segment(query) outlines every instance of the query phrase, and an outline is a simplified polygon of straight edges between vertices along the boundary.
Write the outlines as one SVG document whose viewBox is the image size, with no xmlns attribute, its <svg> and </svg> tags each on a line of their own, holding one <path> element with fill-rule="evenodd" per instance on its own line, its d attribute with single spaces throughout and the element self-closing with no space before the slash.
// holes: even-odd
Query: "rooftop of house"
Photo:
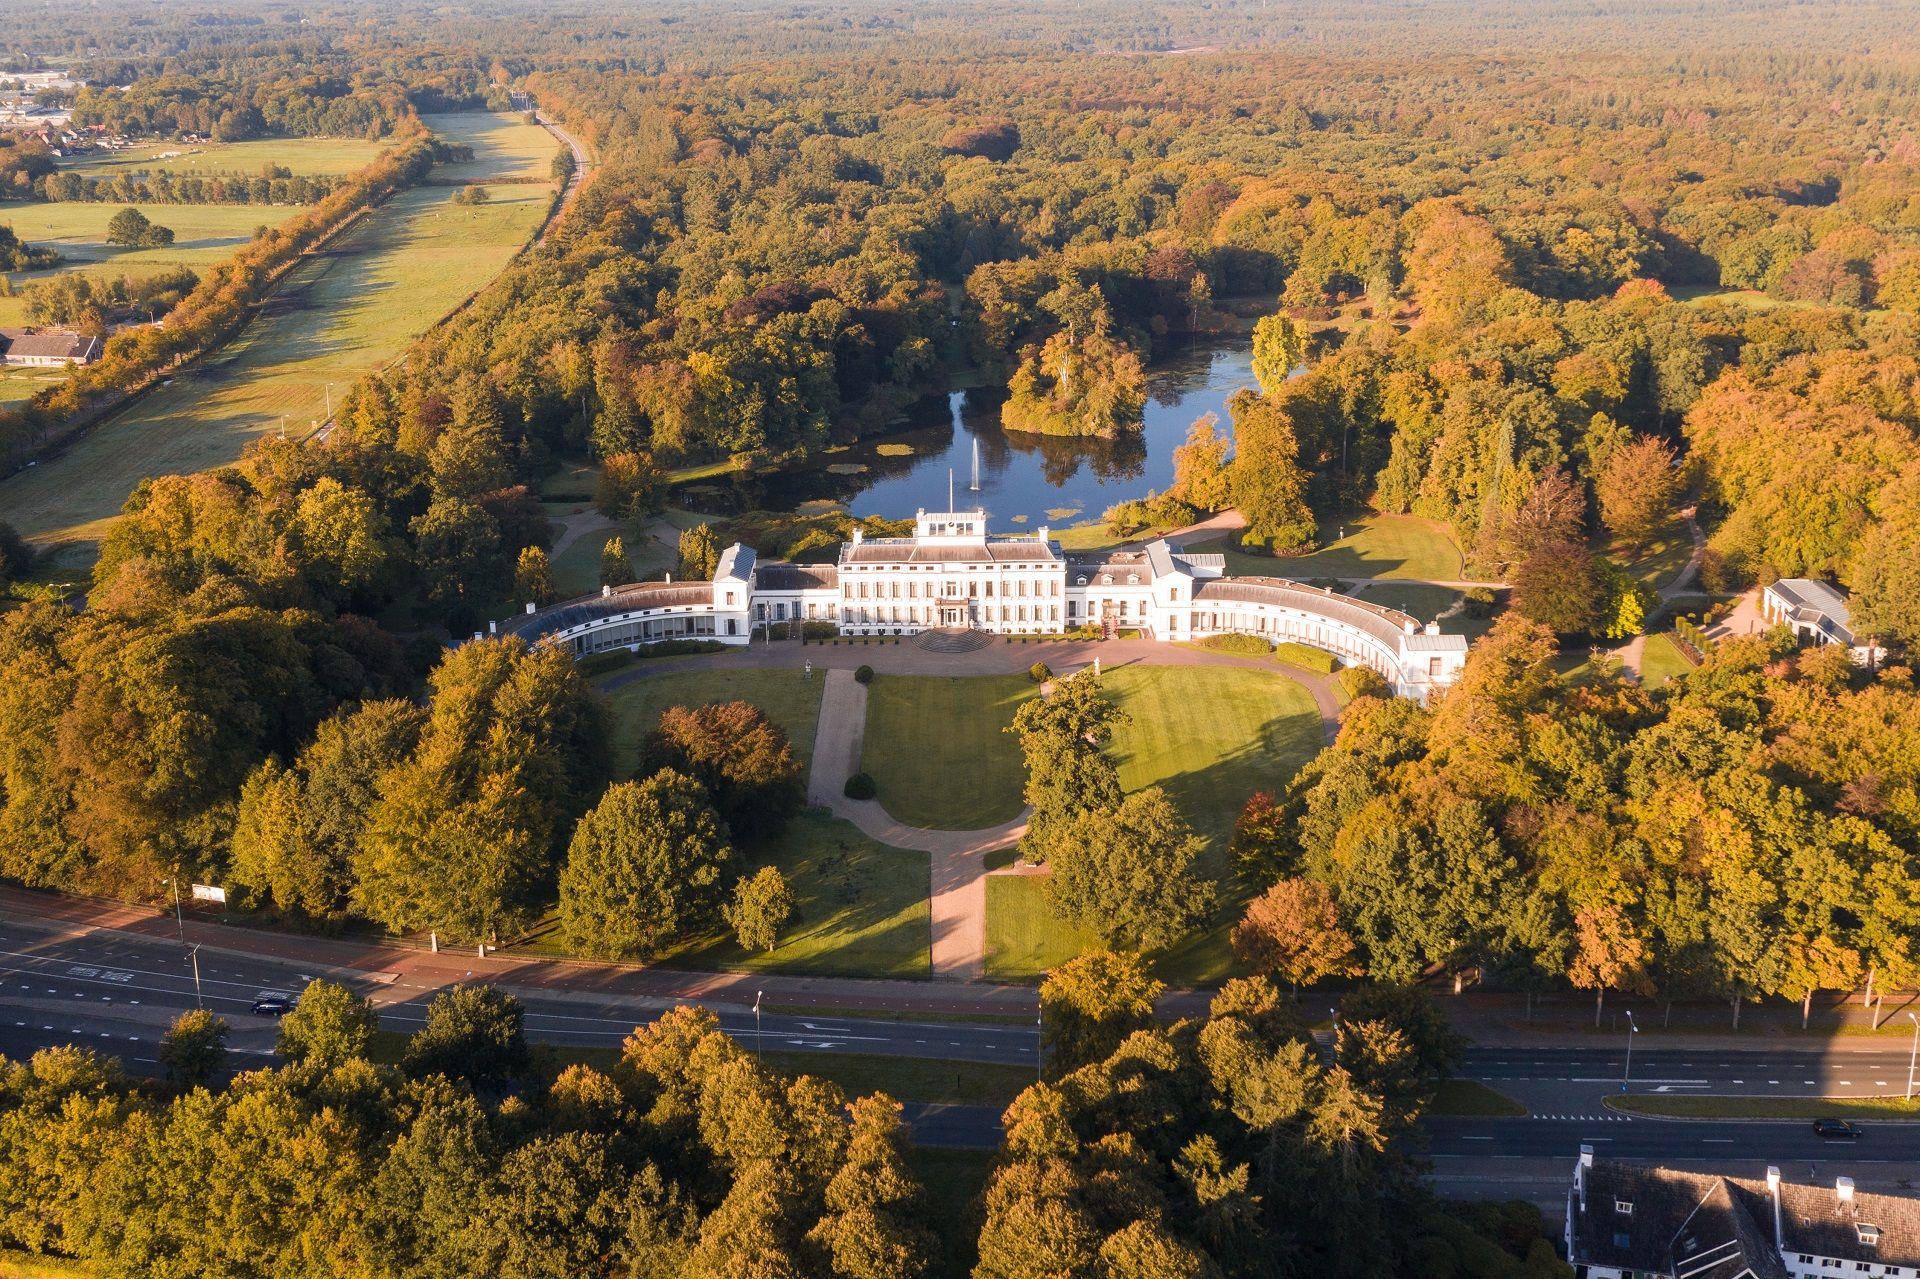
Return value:
<svg viewBox="0 0 1920 1279">
<path fill-rule="evenodd" d="M 1775 1189 L 1768 1181 L 1593 1160 L 1584 1151 L 1569 1205 L 1577 1263 L 1666 1274 L 1685 1274 L 1690 1279 L 1732 1279 L 1749 1271 L 1758 1279 L 1787 1279 L 1779 1252 L 1913 1271 L 1920 1263 L 1920 1199 L 1860 1192 L 1845 1177 L 1825 1186 L 1778 1181 L 1780 1248 L 1776 1250 Z"/>
<path fill-rule="evenodd" d="M 67 332 L 0 329 L 0 354 L 9 358 L 44 358 L 86 360 L 94 358 L 99 352 L 100 340 L 96 337 Z"/>
<path fill-rule="evenodd" d="M 1828 621 L 1841 632 L 1851 633 L 1848 599 L 1832 586 L 1816 579 L 1778 579 L 1769 589 L 1778 597 L 1797 610 L 1816 615 Z"/>
</svg>

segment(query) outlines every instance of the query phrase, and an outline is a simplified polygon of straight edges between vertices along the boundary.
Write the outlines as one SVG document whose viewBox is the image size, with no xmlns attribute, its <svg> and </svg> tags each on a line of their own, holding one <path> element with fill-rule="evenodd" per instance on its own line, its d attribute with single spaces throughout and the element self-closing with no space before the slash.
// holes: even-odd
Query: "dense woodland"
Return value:
<svg viewBox="0 0 1920 1279">
<path fill-rule="evenodd" d="M 531 487 L 564 456 L 602 463 L 601 508 L 626 517 L 658 509 L 677 464 L 777 465 L 889 427 L 911 403 L 961 380 L 1005 386 L 1010 429 L 1125 438 L 1154 356 L 1192 335 L 1253 328 L 1258 385 L 1188 440 L 1175 490 L 1120 516 L 1135 527 L 1235 504 L 1249 516 L 1245 549 L 1282 555 L 1312 545 L 1317 518 L 1369 505 L 1443 520 L 1479 571 L 1511 582 L 1513 608 L 1475 648 L 1463 684 L 1431 709 L 1358 692 L 1334 747 L 1248 804 L 1234 842 L 1251 904 L 1233 939 L 1246 968 L 1205 1023 L 1149 1024 L 1150 985 L 1135 956 L 1189 937 L 1216 905 L 1182 815 L 1159 792 L 1120 795 L 1094 682 L 1022 714 L 1036 820 L 1028 852 L 1054 863 L 1053 904 L 1120 947 L 1055 974 L 1052 1079 L 1021 1098 L 974 1230 L 979 1277 L 1554 1273 L 1521 1236 L 1491 1254 L 1420 1210 L 1404 1131 L 1447 1056 L 1415 997 L 1382 987 L 1326 1065 L 1307 1050 L 1275 987 L 1356 976 L 1743 1002 L 1920 981 L 1920 697 L 1902 660 L 1869 672 L 1767 635 L 1723 643 L 1683 680 L 1644 690 L 1601 669 L 1575 688 L 1555 676 L 1555 645 L 1634 633 L 1658 604 L 1620 568 L 1698 496 L 1712 593 L 1791 574 L 1825 576 L 1853 590 L 1856 627 L 1895 648 L 1920 642 L 1920 90 L 1910 6 L 1463 3 L 1381 14 L 1372 3 L 1134 7 L 1101 3 L 804 9 L 776 15 L 637 6 L 561 20 L 397 6 L 294 21 L 181 6 L 75 35 L 48 10 L 9 24 L 0 61 L 24 70 L 57 58 L 100 82 L 75 108 L 119 129 L 392 136 L 383 160 L 189 288 L 166 327 L 116 338 L 104 363 L 5 421 L 15 462 L 117 392 L 227 335 L 273 272 L 353 208 L 424 174 L 433 157 L 413 113 L 528 91 L 596 149 L 597 169 L 564 223 L 389 373 L 357 384 L 324 443 L 264 442 L 232 469 L 144 483 L 106 539 L 82 611 L 41 597 L 0 616 L 0 874 L 32 885 L 145 898 L 162 875 L 223 881 L 303 927 L 361 918 L 465 940 L 511 935 L 552 906 L 583 953 L 645 956 L 724 919 L 745 943 L 778 930 L 782 885 L 735 880 L 738 854 L 799 802 L 790 747 L 750 706 L 663 715 L 636 780 L 611 786 L 600 702 L 565 659 L 498 641 L 444 645 L 551 589 L 549 526 Z M 890 1108 L 764 1075 L 694 1016 L 639 1036 L 616 1071 L 447 1083 L 341 1056 L 160 1097 L 73 1055 L 51 1054 L 0 1079 L 0 1168 L 58 1168 L 58 1202 L 30 1210 L 0 1173 L 0 1233 L 19 1246 L 88 1256 L 115 1274 L 926 1274 Z M 304 1199 L 297 1220 L 180 1235 L 229 1185 Z M 0 149 L 0 180 L 23 193 L 48 175 L 22 146 Z M 0 574 L 35 596 L 25 553 L 0 528 Z M 787 529 L 773 553 L 844 532 L 841 516 Z M 901 1235 L 864 1254 L 875 1213 Z"/>
</svg>

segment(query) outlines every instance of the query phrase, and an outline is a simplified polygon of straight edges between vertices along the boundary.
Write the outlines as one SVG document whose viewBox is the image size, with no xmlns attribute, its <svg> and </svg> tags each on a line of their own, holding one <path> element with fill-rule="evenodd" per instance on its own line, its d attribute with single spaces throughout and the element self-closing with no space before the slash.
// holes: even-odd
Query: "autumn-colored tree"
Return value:
<svg viewBox="0 0 1920 1279">
<path fill-rule="evenodd" d="M 1087 1063 L 1103 1060 L 1133 1031 L 1152 1025 L 1154 1005 L 1165 985 L 1150 977 L 1140 956 L 1127 952 L 1089 951 L 1051 970 L 1040 988 L 1043 1057 L 1048 1075 L 1057 1079 Z"/>
<path fill-rule="evenodd" d="M 555 594 L 551 565 L 547 552 L 539 546 L 528 546 L 521 549 L 514 575 L 513 596 L 516 601 L 544 606 L 553 601 Z"/>
<path fill-rule="evenodd" d="M 643 744 L 643 759 L 646 770 L 672 769 L 696 779 L 707 790 L 716 809 L 736 838 L 762 839 L 778 831 L 804 799 L 802 769 L 783 730 L 752 703 L 734 701 L 693 707 L 674 706 L 662 713 L 655 730 Z"/>
<path fill-rule="evenodd" d="M 157 1052 L 168 1084 L 179 1090 L 208 1086 L 226 1067 L 229 1024 L 207 1009 L 192 1009 L 178 1015 L 162 1038 Z"/>
<path fill-rule="evenodd" d="M 277 1053 L 290 1060 L 311 1061 L 330 1068 L 356 1057 L 364 1057 L 379 1026 L 379 1016 L 369 1001 L 355 995 L 347 986 L 317 978 L 302 989 L 297 1006 L 281 1018 Z"/>
<path fill-rule="evenodd" d="M 1230 936 L 1235 956 L 1256 971 L 1271 974 L 1290 983 L 1297 999 L 1299 988 L 1331 977 L 1356 975 L 1355 940 L 1341 927 L 1333 899 L 1324 886 L 1308 878 L 1283 879 L 1253 900 Z"/>
<path fill-rule="evenodd" d="M 1309 344 L 1309 334 L 1304 325 L 1287 315 L 1278 313 L 1261 317 L 1256 323 L 1252 343 L 1253 353 L 1252 370 L 1264 396 L 1275 397 L 1292 373 L 1304 362 Z"/>
<path fill-rule="evenodd" d="M 705 522 L 681 531 L 678 541 L 679 573 L 683 579 L 690 581 L 706 581 L 712 578 L 718 561 L 719 551 L 717 540 L 711 527 Z"/>
<path fill-rule="evenodd" d="M 1575 634 L 1593 631 L 1599 618 L 1599 581 L 1593 555 L 1579 542 L 1551 542 L 1535 548 L 1512 574 L 1512 606 L 1518 613 L 1558 634 Z"/>
<path fill-rule="evenodd" d="M 1217 415 L 1208 413 L 1195 420 L 1190 427 L 1185 443 L 1175 448 L 1173 455 L 1174 481 L 1170 492 L 1180 500 L 1202 511 L 1214 511 L 1226 507 L 1231 501 L 1228 463 L 1229 441 L 1219 429 Z"/>
<path fill-rule="evenodd" d="M 606 540 L 602 549 L 599 576 L 602 587 L 620 587 L 636 580 L 636 575 L 626 552 L 623 538 L 617 535 Z"/>
<path fill-rule="evenodd" d="M 666 491 L 666 477 L 649 454 L 637 452 L 620 452 L 604 458 L 597 482 L 594 501 L 596 509 L 608 519 L 626 521 L 642 519 L 658 511 Z"/>
<path fill-rule="evenodd" d="M 1679 483 L 1673 449 L 1662 440 L 1641 435 L 1629 443 L 1614 448 L 1594 476 L 1594 486 L 1602 521 L 1613 535 L 1637 551 L 1674 519 L 1674 499 Z"/>
<path fill-rule="evenodd" d="M 1576 988 L 1594 990 L 1596 995 L 1595 1026 L 1600 1026 L 1605 992 L 1610 989 L 1638 989 L 1644 986 L 1648 950 L 1624 908 L 1612 903 L 1602 903 L 1577 912 L 1574 918 L 1574 951 L 1567 977 Z"/>
</svg>

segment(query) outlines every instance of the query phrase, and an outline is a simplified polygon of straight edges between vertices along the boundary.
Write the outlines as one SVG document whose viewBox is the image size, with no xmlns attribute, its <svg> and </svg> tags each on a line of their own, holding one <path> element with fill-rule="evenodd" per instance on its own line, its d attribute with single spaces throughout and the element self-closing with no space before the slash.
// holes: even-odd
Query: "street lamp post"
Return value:
<svg viewBox="0 0 1920 1279">
<path fill-rule="evenodd" d="M 189 948 L 190 957 L 196 990 L 196 1006 L 204 1009 L 204 1000 L 202 990 L 200 972 L 197 959 L 199 944 L 195 944 Z"/>
<path fill-rule="evenodd" d="M 184 935 L 184 929 L 180 895 L 178 891 L 177 877 L 162 879 L 162 883 L 171 887 L 176 913 L 176 923 L 177 931 L 181 944 L 185 946 Z"/>
<path fill-rule="evenodd" d="M 1915 1076 L 1915 1064 L 1916 1056 L 1920 1054 L 1920 1017 L 1916 1017 L 1915 1013 L 1907 1012 L 1908 1017 L 1914 1024 L 1914 1035 L 1910 1052 L 1909 1070 L 1907 1079 L 1906 1096 L 1909 1100 L 1913 1097 Z"/>
<path fill-rule="evenodd" d="M 1037 1005 L 1036 1016 L 1036 1083 L 1043 1078 L 1044 1056 L 1044 1003 Z"/>
<path fill-rule="evenodd" d="M 763 992 L 757 990 L 755 1003 L 753 1009 L 756 1025 L 756 1062 L 763 1060 L 761 1020 L 761 1004 Z"/>
<path fill-rule="evenodd" d="M 1634 1037 L 1637 1033 L 1637 1025 L 1632 1014 L 1630 1010 L 1626 1014 L 1629 1024 L 1629 1034 L 1621 1090 L 1624 1095 L 1629 1090 L 1631 1066 L 1631 1059 Z"/>
</svg>

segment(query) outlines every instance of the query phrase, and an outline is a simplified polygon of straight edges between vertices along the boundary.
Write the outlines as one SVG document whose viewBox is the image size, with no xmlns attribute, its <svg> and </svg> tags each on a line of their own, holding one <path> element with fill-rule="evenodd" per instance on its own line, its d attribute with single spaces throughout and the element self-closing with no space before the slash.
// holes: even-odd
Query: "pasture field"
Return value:
<svg viewBox="0 0 1920 1279">
<path fill-rule="evenodd" d="M 118 151 L 85 153 L 64 160 L 60 167 L 90 178 L 112 178 L 122 173 L 169 172 L 180 175 L 245 173 L 254 176 L 270 165 L 285 168 L 296 176 L 344 176 L 366 166 L 389 144 L 385 140 L 322 138 L 278 138 L 235 143 L 184 144 L 177 142 L 144 143 Z"/>
<path fill-rule="evenodd" d="M 0 202 L 0 223 L 10 224 L 19 237 L 33 246 L 57 248 L 64 260 L 52 270 L 12 275 L 15 297 L 0 297 L 0 326 L 15 327 L 27 324 L 26 300 L 21 295 L 30 286 L 62 274 L 81 273 L 96 278 L 114 278 L 124 274 L 143 277 L 182 266 L 201 272 L 228 257 L 262 225 L 279 223 L 302 211 L 306 206 L 177 205 L 139 206 L 157 223 L 175 230 L 175 244 L 164 248 L 136 249 L 106 244 L 106 224 L 124 205 L 108 203 L 54 203 Z"/>
<path fill-rule="evenodd" d="M 523 116 L 507 113 L 463 112 L 424 115 L 421 120 L 437 135 L 450 142 L 470 144 L 474 150 L 473 161 L 437 167 L 431 178 L 436 181 L 550 181 L 552 160 L 563 144 L 543 128 L 526 123 Z"/>
</svg>

